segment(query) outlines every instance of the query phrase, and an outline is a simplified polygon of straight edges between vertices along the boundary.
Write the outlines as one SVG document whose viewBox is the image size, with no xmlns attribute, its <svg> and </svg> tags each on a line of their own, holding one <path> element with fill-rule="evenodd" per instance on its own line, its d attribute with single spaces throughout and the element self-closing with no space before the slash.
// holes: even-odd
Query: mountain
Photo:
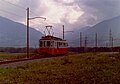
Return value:
<svg viewBox="0 0 120 84">
<path fill-rule="evenodd" d="M 0 17 L 0 47 L 26 47 L 26 26 L 20 23 L 18 23 L 3 17 Z M 38 42 L 40 38 L 42 35 L 42 33 L 32 28 L 30 28 L 30 46 L 33 47 L 38 46 Z"/>
<path fill-rule="evenodd" d="M 114 41 L 114 46 L 120 46 L 120 16 L 107 20 L 105 20 L 91 27 L 87 26 L 83 28 L 76 28 L 76 31 L 75 28 L 73 33 L 66 33 L 65 35 L 65 39 L 69 42 L 69 46 L 79 46 L 80 42 L 80 32 L 82 32 L 82 38 L 83 44 L 84 46 L 85 37 L 87 37 L 87 46 L 92 46 L 92 48 L 95 44 L 95 34 L 97 33 L 98 42 L 98 46 L 109 46 L 110 42 L 109 43 L 110 31 L 111 29 L 111 36 L 113 37 Z M 15 22 L 3 17 L 0 17 L 0 47 L 26 47 L 26 26 L 22 24 Z M 30 46 L 33 47 L 38 46 L 38 42 L 42 35 L 42 33 L 38 31 L 33 28 L 30 28 Z"/>
<path fill-rule="evenodd" d="M 88 28 L 84 30 L 84 28 L 79 29 L 79 32 L 78 30 L 74 30 L 77 31 L 78 36 L 74 36 L 78 38 L 79 39 L 71 38 L 73 39 L 69 39 L 69 41 L 74 40 L 74 44 L 75 46 L 79 46 L 80 43 L 79 42 L 80 35 L 78 34 L 80 32 L 82 32 L 82 37 L 83 37 L 82 39 L 84 43 L 85 37 L 87 37 L 87 45 L 90 46 L 94 46 L 95 44 L 95 35 L 97 32 L 98 46 L 111 46 L 109 45 L 110 43 L 109 41 L 110 33 L 111 30 L 111 38 L 112 36 L 114 40 L 113 43 L 114 41 L 114 46 L 119 46 L 120 44 L 120 16 L 107 20 L 105 20 L 91 27 L 86 27 Z M 82 31 L 83 30 L 85 31 Z"/>
</svg>

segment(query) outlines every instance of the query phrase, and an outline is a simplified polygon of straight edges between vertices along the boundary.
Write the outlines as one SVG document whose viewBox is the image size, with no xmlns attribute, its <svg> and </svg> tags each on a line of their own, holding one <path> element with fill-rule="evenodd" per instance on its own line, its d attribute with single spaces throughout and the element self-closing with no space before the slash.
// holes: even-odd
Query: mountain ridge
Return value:
<svg viewBox="0 0 120 84">
<path fill-rule="evenodd" d="M 26 26 L 23 24 L 16 22 L 0 16 L 0 31 L 1 29 L 0 34 L 0 47 L 25 47 L 26 45 Z M 37 45 L 38 47 L 38 42 L 40 38 L 42 35 L 42 33 L 30 27 L 30 47 L 33 47 Z"/>
<path fill-rule="evenodd" d="M 86 29 L 87 30 L 82 31 L 83 29 L 84 28 L 79 29 L 79 31 L 77 30 L 76 36 L 72 37 L 74 36 L 70 37 L 73 39 L 68 39 L 70 44 L 71 45 L 72 45 L 70 41 L 72 40 L 74 41 L 73 45 L 76 46 L 81 46 L 79 45 L 80 43 L 80 32 L 82 32 L 82 37 L 83 45 L 84 47 L 84 41 L 86 36 L 87 38 L 88 45 L 86 46 L 94 47 L 95 45 L 95 35 L 97 32 L 98 38 L 97 36 L 98 40 L 97 38 L 98 42 L 98 46 L 102 47 L 111 46 L 108 44 L 110 44 L 109 40 L 110 34 L 110 29 L 111 31 L 111 36 L 113 37 L 114 41 L 114 46 L 119 46 L 120 44 L 119 40 L 115 40 L 118 39 L 120 39 L 120 16 L 118 16 L 107 20 L 102 21 L 99 23 L 93 26 Z M 75 40 L 75 37 L 79 38 Z M 76 30 L 75 31 L 76 33 Z"/>
</svg>

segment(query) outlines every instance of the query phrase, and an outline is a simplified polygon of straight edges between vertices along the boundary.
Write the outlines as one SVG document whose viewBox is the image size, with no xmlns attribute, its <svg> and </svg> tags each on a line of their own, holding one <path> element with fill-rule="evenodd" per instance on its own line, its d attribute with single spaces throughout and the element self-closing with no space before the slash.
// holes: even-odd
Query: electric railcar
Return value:
<svg viewBox="0 0 120 84">
<path fill-rule="evenodd" d="M 39 41 L 39 46 L 38 53 L 46 55 L 63 55 L 68 53 L 68 45 L 67 41 L 60 38 L 49 35 L 45 36 L 43 36 Z"/>
</svg>

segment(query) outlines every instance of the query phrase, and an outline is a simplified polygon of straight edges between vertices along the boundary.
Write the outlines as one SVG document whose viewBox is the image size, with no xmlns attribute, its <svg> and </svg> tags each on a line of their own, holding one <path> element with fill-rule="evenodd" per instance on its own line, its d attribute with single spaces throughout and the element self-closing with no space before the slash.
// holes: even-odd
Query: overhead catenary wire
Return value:
<svg viewBox="0 0 120 84">
<path fill-rule="evenodd" d="M 12 12 L 1 9 L 0 10 L 1 11 L 5 13 L 10 14 L 15 16 L 24 18 L 24 16 L 19 15 Z"/>
<path fill-rule="evenodd" d="M 6 10 L 0 9 L 0 12 L 5 12 L 3 13 L 9 14 L 13 16 L 15 16 L 21 18 L 25 18 L 25 16 L 22 16 L 14 13 Z M 31 21 L 30 19 L 30 22 L 36 24 L 41 24 L 37 21 Z"/>
<path fill-rule="evenodd" d="M 21 5 L 15 4 L 11 2 L 4 0 L 2 1 L 12 5 L 21 9 L 21 10 L 26 12 L 26 8 Z M 20 13 L 19 15 L 15 13 L 17 12 L 10 12 L 7 10 L 8 11 L 5 10 L 1 10 L 1 11 L 9 14 L 14 15 L 18 17 L 25 18 L 25 16 L 21 16 Z M 35 16 L 37 15 L 39 18 L 39 15 L 30 10 L 30 14 L 31 12 L 30 16 L 31 14 Z M 37 20 L 38 21 L 34 20 L 34 24 L 42 24 L 40 23 L 42 22 L 39 23 L 40 19 L 39 21 Z M 43 19 L 45 19 L 44 17 Z M 42 18 L 42 17 L 41 16 L 41 18 Z M 32 22 L 33 24 L 33 21 Z"/>
<path fill-rule="evenodd" d="M 0 11 L 10 15 L 15 16 L 20 18 L 24 18 L 25 17 L 21 15 L 16 13 L 16 11 L 13 12 L 13 11 L 5 9 L 1 6 L 0 9 Z M 4 0 L 1 0 L 8 3 L 12 5 L 13 5 L 13 4 Z M 15 3 L 14 6 L 16 6 Z M 23 8 L 21 9 L 23 10 Z M 2 4 L 2 3 L 1 2 L 1 4 Z M 17 7 L 18 7 L 18 6 L 17 5 Z M 23 12 L 24 11 L 22 11 L 22 12 Z"/>
<path fill-rule="evenodd" d="M 26 9 L 26 8 L 17 4 L 15 4 L 5 0 L 1 0 L 9 4 L 14 5 L 14 6 L 22 9 Z"/>
<path fill-rule="evenodd" d="M 24 18 L 24 16 L 18 15 L 14 13 L 4 10 L 0 9 L 0 12 L 4 12 L 5 13 L 10 14 L 17 17 Z M 37 21 L 30 21 L 31 23 L 36 24 L 41 24 Z"/>
<path fill-rule="evenodd" d="M 5 0 L 3 0 L 3 1 L 15 6 L 19 8 L 23 9 L 27 9 L 26 8 L 22 6 L 17 4 L 17 5 Z M 32 12 L 31 10 L 30 12 Z M 27 10 L 25 10 L 25 11 L 26 11 Z"/>
<path fill-rule="evenodd" d="M 21 9 L 21 11 L 22 11 L 26 12 L 26 8 L 24 6 L 16 4 L 13 3 L 5 0 L 2 0 L 2 1 L 14 6 Z M 39 16 L 39 14 L 37 14 L 30 10 L 30 12 L 31 14 L 37 16 L 35 15 Z M 31 9 L 32 9 L 32 8 L 31 7 Z"/>
</svg>

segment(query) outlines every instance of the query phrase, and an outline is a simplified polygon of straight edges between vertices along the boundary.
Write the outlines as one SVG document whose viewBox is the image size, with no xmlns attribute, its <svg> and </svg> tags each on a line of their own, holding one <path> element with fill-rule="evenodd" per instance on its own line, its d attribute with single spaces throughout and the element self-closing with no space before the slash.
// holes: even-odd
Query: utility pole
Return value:
<svg viewBox="0 0 120 84">
<path fill-rule="evenodd" d="M 87 49 L 87 35 L 85 38 L 85 41 L 84 48 L 85 46 L 84 50 L 86 53 Z"/>
<path fill-rule="evenodd" d="M 80 47 L 82 47 L 82 32 L 80 32 Z"/>
<path fill-rule="evenodd" d="M 43 17 L 39 17 L 29 18 L 29 8 L 27 8 L 27 58 L 29 58 L 29 20 L 36 19 L 37 18 L 41 18 L 45 20 L 47 19 Z"/>
<path fill-rule="evenodd" d="M 109 39 L 111 51 L 113 51 L 113 47 L 114 43 L 113 44 L 114 40 L 112 34 L 112 32 L 110 28 L 110 32 L 109 36 L 110 34 Z"/>
<path fill-rule="evenodd" d="M 97 49 L 98 45 L 98 37 L 96 32 L 95 37 L 95 46 Z"/>
<path fill-rule="evenodd" d="M 87 46 L 87 35 L 85 38 L 85 49 Z"/>
<path fill-rule="evenodd" d="M 63 41 L 64 39 L 64 24 L 63 26 Z"/>
<path fill-rule="evenodd" d="M 29 8 L 27 8 L 27 58 L 29 58 Z"/>
<path fill-rule="evenodd" d="M 109 46 L 112 47 L 112 33 L 110 28 L 109 35 Z"/>
<path fill-rule="evenodd" d="M 111 38 L 112 42 L 112 49 L 114 46 L 114 41 L 113 37 Z"/>
</svg>

